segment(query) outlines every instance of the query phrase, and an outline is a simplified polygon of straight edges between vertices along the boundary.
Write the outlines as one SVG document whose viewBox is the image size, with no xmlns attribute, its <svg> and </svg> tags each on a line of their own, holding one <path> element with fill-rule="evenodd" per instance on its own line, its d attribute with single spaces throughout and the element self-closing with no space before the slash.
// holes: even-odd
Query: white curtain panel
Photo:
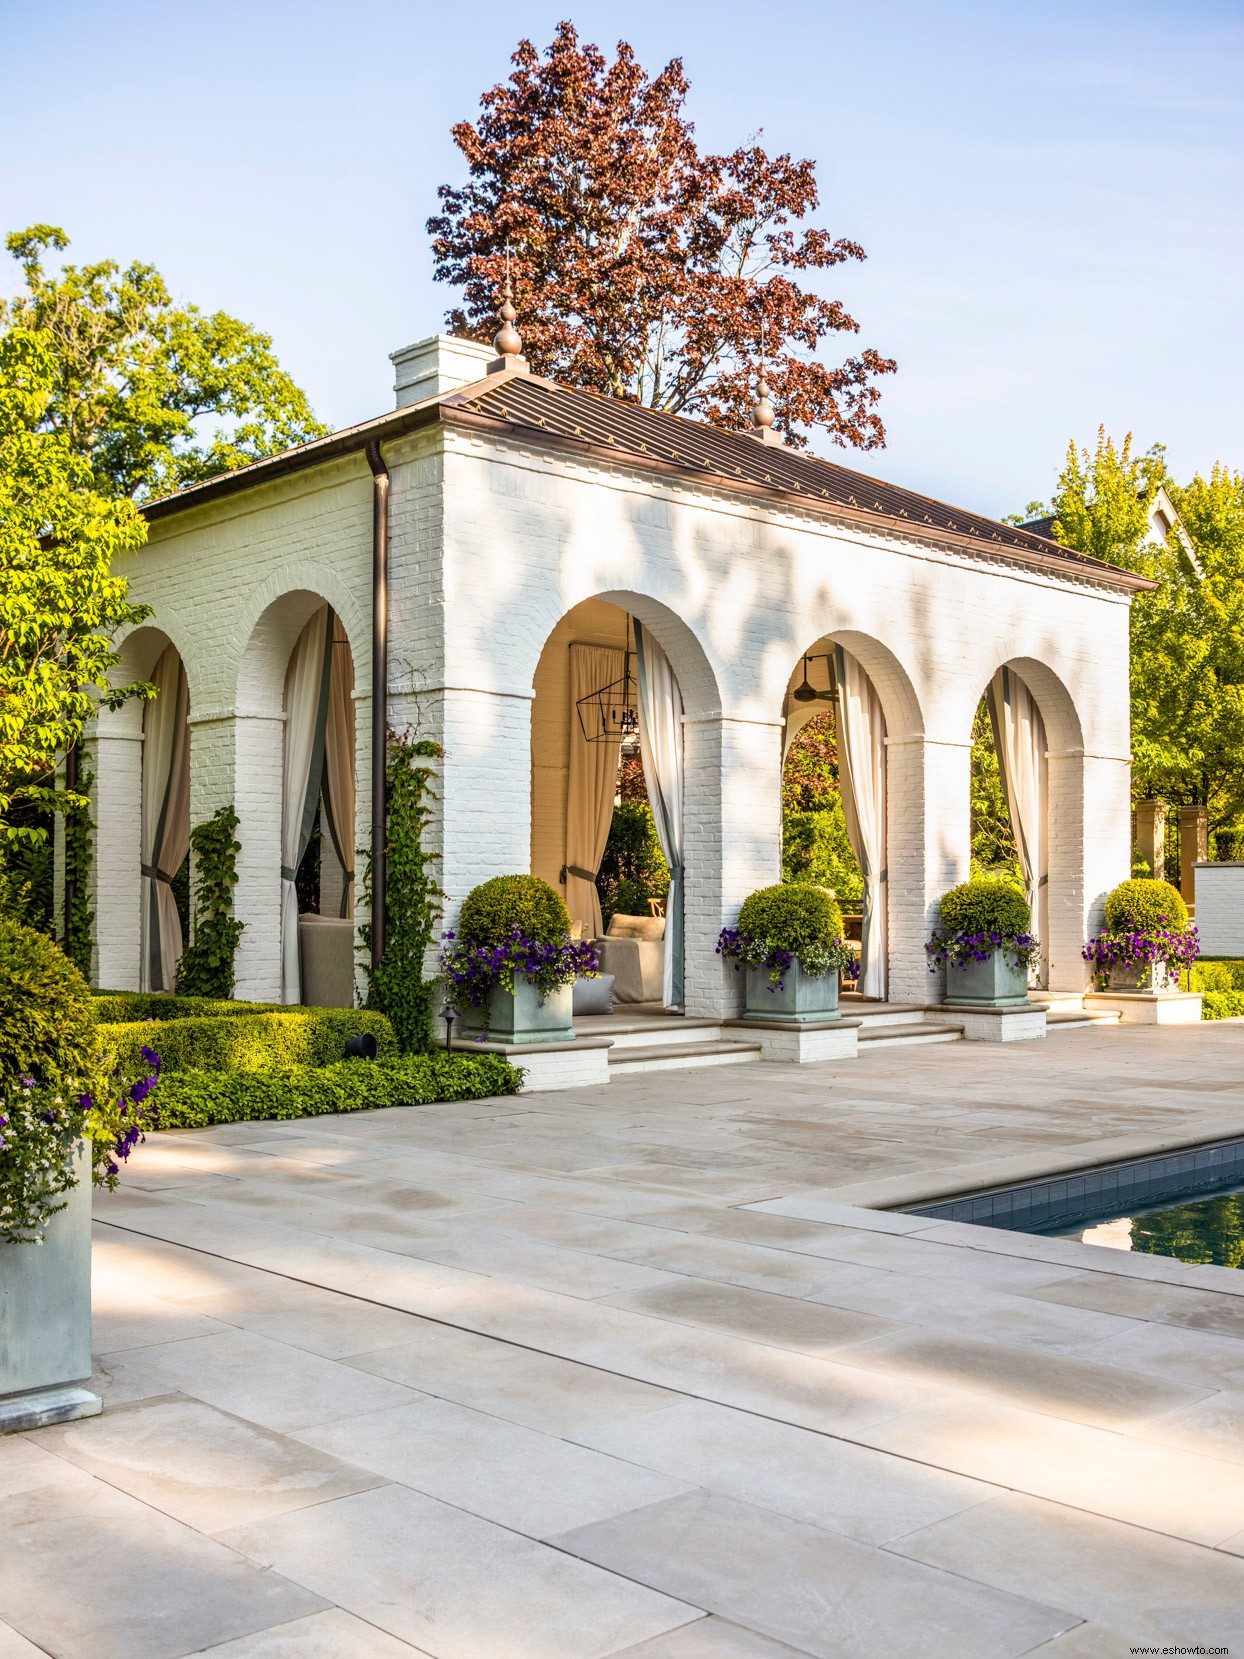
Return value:
<svg viewBox="0 0 1244 1659">
<path fill-rule="evenodd" d="M 848 836 L 864 879 L 861 961 L 858 989 L 862 996 L 884 1000 L 887 992 L 887 915 L 888 873 L 885 866 L 886 820 L 886 729 L 880 698 L 860 663 L 841 647 L 835 647 L 838 690 L 837 723 L 840 786 Z"/>
<path fill-rule="evenodd" d="M 1021 870 L 1032 913 L 1034 930 L 1042 946 L 1040 981 L 1046 982 L 1048 961 L 1048 773 L 1046 732 L 1038 704 L 1021 676 L 1005 666 L 996 673 L 987 690 L 987 699 L 1011 826 L 1019 855 Z"/>
<path fill-rule="evenodd" d="M 325 605 L 315 611 L 300 635 L 291 654 L 285 681 L 285 701 L 281 894 L 282 1001 L 288 1004 L 299 1003 L 301 992 L 296 874 L 311 837 L 322 775 L 324 745 L 328 711 L 332 637 L 329 607 Z"/>
<path fill-rule="evenodd" d="M 647 790 L 662 851 L 670 870 L 671 880 L 667 898 L 664 943 L 663 1001 L 666 1006 L 681 1007 L 684 1002 L 684 923 L 683 918 L 685 761 L 683 735 L 683 702 L 680 689 L 665 652 L 636 619 L 634 625 L 638 688 L 640 745 Z"/>
<path fill-rule="evenodd" d="M 333 612 L 331 660 L 324 748 L 323 797 L 324 813 L 333 849 L 343 874 L 339 916 L 352 918 L 354 911 L 355 761 L 355 718 L 351 656 L 343 624 Z"/>
<path fill-rule="evenodd" d="M 188 686 L 180 654 L 170 644 L 162 653 L 150 678 L 158 694 L 144 705 L 141 810 L 141 944 L 140 983 L 142 990 L 172 992 L 184 939 L 171 884 L 189 851 L 189 767 Z"/>
<path fill-rule="evenodd" d="M 611 827 L 617 784 L 620 743 L 616 741 L 590 742 L 584 735 L 577 708 L 578 700 L 621 679 L 626 669 L 623 650 L 575 642 L 570 645 L 570 696 L 568 784 L 566 814 L 565 899 L 572 921 L 582 924 L 584 938 L 598 938 L 604 930 L 596 878 Z"/>
</svg>

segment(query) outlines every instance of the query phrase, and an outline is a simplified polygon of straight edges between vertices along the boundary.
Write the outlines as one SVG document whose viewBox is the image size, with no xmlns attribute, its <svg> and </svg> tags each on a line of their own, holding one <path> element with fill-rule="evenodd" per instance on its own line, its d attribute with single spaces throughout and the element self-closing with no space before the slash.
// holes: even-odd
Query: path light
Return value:
<svg viewBox="0 0 1244 1659">
<path fill-rule="evenodd" d="M 445 1023 L 446 1028 L 445 1039 L 445 1047 L 447 1053 L 451 1050 L 452 1028 L 457 1011 L 452 1002 L 447 999 L 440 1012 L 440 1017 Z"/>
<path fill-rule="evenodd" d="M 375 1061 L 378 1056 L 378 1043 L 376 1037 L 370 1033 L 363 1033 L 348 1040 L 345 1046 L 344 1054 L 347 1059 L 359 1058 Z"/>
</svg>

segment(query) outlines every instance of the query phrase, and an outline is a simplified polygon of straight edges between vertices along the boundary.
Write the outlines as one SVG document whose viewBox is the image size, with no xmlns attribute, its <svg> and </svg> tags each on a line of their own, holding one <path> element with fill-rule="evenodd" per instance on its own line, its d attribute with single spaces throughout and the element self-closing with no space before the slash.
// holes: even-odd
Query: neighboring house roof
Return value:
<svg viewBox="0 0 1244 1659">
<path fill-rule="evenodd" d="M 1007 525 L 890 484 L 810 454 L 617 399 L 563 387 L 534 375 L 500 372 L 451 393 L 410 406 L 198 484 L 142 507 L 148 519 L 157 519 L 439 421 L 449 425 L 486 427 L 627 462 L 645 469 L 691 476 L 711 485 L 804 504 L 877 527 L 930 531 L 962 548 L 1051 568 L 1073 568 L 1123 588 L 1151 587 L 1150 581 L 1054 543 L 1028 526 Z"/>
<path fill-rule="evenodd" d="M 1160 485 L 1149 503 L 1148 519 L 1149 533 L 1151 540 L 1165 544 L 1173 529 L 1179 546 L 1194 574 L 1200 579 L 1203 574 L 1194 546 L 1165 487 Z M 1022 524 L 1019 528 L 1033 535 L 1053 540 L 1056 515 L 1048 515 Z"/>
</svg>

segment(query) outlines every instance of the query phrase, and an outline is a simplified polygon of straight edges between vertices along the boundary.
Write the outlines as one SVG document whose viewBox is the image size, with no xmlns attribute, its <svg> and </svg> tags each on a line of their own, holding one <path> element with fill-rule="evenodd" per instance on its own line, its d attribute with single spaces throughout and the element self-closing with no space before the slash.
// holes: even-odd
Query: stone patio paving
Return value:
<svg viewBox="0 0 1244 1659">
<path fill-rule="evenodd" d="M 1244 1028 L 1228 1026 L 1067 1033 L 1040 1044 L 891 1050 L 842 1065 L 661 1072 L 591 1091 L 152 1137 L 97 1215 L 98 1418 L 0 1441 L 0 1658 L 163 1659 L 205 1651 L 226 1659 L 740 1659 L 918 1654 L 924 1659 L 1116 1659 L 1138 1642 L 1244 1650 L 1244 1273 L 864 1209 L 1244 1131 Z"/>
</svg>

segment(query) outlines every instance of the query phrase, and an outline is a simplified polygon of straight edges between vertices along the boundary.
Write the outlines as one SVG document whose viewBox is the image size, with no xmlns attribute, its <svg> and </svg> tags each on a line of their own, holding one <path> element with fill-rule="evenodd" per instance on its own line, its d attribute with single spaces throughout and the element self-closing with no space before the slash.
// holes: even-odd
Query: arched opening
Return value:
<svg viewBox="0 0 1244 1659">
<path fill-rule="evenodd" d="M 351 1006 L 354 1000 L 354 872 L 356 769 L 353 650 L 343 620 L 320 594 L 300 589 L 271 601 L 257 621 L 242 655 L 238 676 L 235 768 L 241 849 L 235 908 L 247 924 L 239 951 L 236 994 L 263 999 L 323 1006 Z"/>
<path fill-rule="evenodd" d="M 143 704 L 140 827 L 141 909 L 140 989 L 170 993 L 176 989 L 176 970 L 189 929 L 190 765 L 189 687 L 181 655 L 171 642 L 163 647 L 148 677 L 157 694 Z"/>
<path fill-rule="evenodd" d="M 1083 933 L 1083 872 L 1070 850 L 1083 844 L 1083 751 L 1080 721 L 1065 687 L 1047 667 L 1034 661 L 1018 660 L 1001 665 L 991 677 L 975 712 L 972 733 L 971 796 L 971 865 L 973 872 L 1007 876 L 1017 881 L 1028 897 L 1033 931 L 1042 945 L 1034 976 L 1037 988 L 1075 988 L 1083 979 L 1075 963 Z"/>
<path fill-rule="evenodd" d="M 694 717 L 713 678 L 688 630 L 654 602 L 637 595 L 609 594 L 583 601 L 564 614 L 547 637 L 534 674 L 531 734 L 531 869 L 564 895 L 576 935 L 602 942 L 602 972 L 612 975 L 616 1004 L 682 1010 L 687 1002 L 686 884 L 704 873 L 695 833 L 696 799 Z"/>
<path fill-rule="evenodd" d="M 810 881 L 833 889 L 844 912 L 848 936 L 858 942 L 858 990 L 865 998 L 885 1000 L 888 986 L 888 836 L 888 725 L 882 696 L 859 656 L 840 641 L 824 635 L 804 654 L 788 681 L 783 704 L 783 878 Z"/>
<path fill-rule="evenodd" d="M 284 727 L 282 779 L 281 872 L 282 1001 L 316 1006 L 349 1006 L 353 1004 L 355 765 L 354 671 L 349 642 L 340 619 L 326 602 L 313 611 L 296 639 L 286 667 L 283 697 Z"/>
</svg>

